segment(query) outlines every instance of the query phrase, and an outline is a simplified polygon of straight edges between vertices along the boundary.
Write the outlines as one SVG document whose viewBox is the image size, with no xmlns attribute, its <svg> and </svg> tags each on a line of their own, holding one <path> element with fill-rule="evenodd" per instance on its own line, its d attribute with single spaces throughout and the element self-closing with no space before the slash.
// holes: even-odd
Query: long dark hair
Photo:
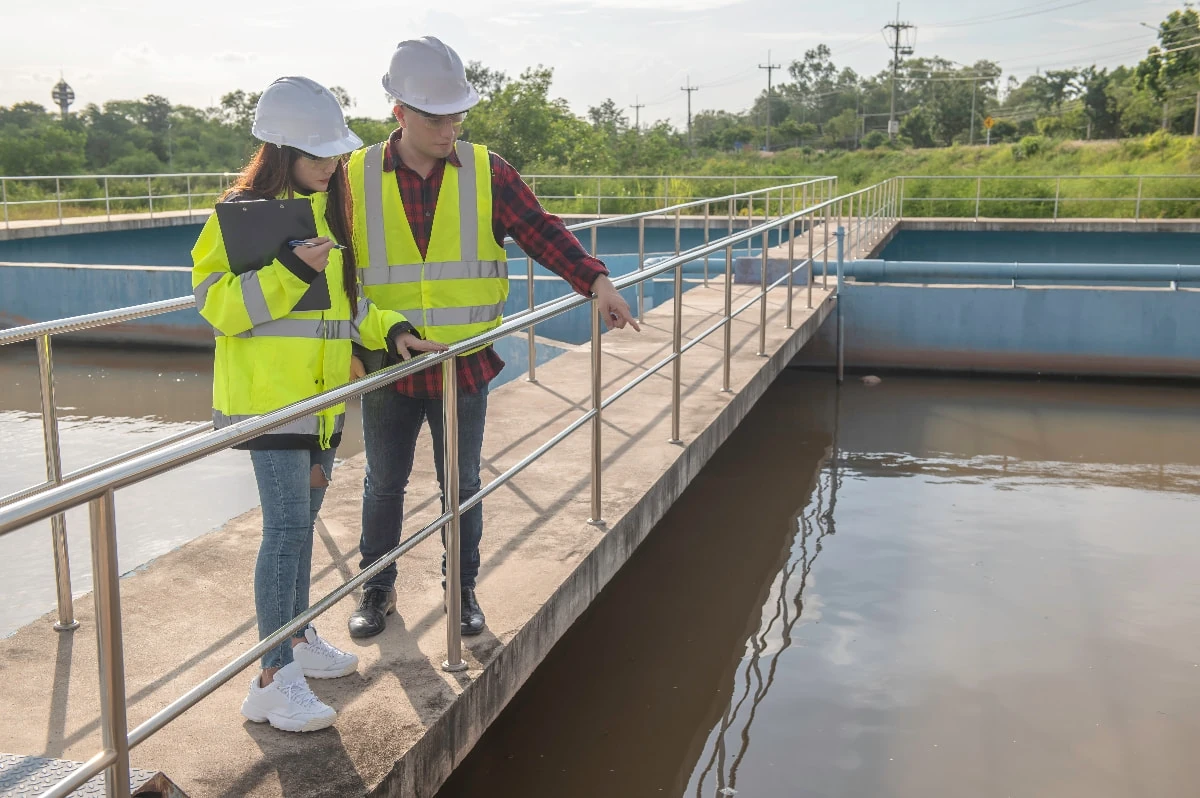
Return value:
<svg viewBox="0 0 1200 798">
<path fill-rule="evenodd" d="M 291 175 L 294 162 L 302 156 L 295 148 L 264 143 L 259 147 L 240 176 L 221 197 L 222 201 L 234 196 L 243 197 L 247 195 L 264 199 L 286 196 L 299 190 L 293 183 Z M 349 186 L 344 163 L 340 161 L 329 183 L 325 217 L 326 221 L 337 242 L 349 247 L 351 243 L 352 217 Z M 341 250 L 343 262 L 343 285 L 351 306 L 352 317 L 357 313 L 358 286 L 356 265 L 352 248 Z"/>
</svg>

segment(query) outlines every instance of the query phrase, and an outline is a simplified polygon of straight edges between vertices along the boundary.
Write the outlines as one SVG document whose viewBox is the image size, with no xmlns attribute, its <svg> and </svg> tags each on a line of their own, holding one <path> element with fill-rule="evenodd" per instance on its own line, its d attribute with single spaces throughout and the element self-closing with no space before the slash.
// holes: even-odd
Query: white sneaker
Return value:
<svg viewBox="0 0 1200 798">
<path fill-rule="evenodd" d="M 341 651 L 317 635 L 311 626 L 305 629 L 306 642 L 294 646 L 292 650 L 294 661 L 300 664 L 304 676 L 308 678 L 326 679 L 342 677 L 356 671 L 358 664 L 358 657 L 354 654 Z"/>
<path fill-rule="evenodd" d="M 277 671 L 271 684 L 261 688 L 258 674 L 253 678 L 248 695 L 243 702 L 240 712 L 249 720 L 256 723 L 267 722 L 275 728 L 286 731 L 297 732 L 315 731 L 332 725 L 336 717 L 336 711 L 323 703 L 312 693 L 308 686 L 298 663 L 293 662 Z"/>
</svg>

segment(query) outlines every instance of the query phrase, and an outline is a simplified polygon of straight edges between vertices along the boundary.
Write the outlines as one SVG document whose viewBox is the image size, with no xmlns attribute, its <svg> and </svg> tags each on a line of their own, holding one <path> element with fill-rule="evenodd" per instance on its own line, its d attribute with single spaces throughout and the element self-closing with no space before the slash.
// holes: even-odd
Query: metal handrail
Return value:
<svg viewBox="0 0 1200 798">
<path fill-rule="evenodd" d="M 160 201 L 159 213 L 186 213 L 191 215 L 205 210 L 194 206 L 193 200 L 217 197 L 227 181 L 237 177 L 239 173 L 223 172 L 202 172 L 198 173 L 170 173 L 127 175 L 53 175 L 0 177 L 0 205 L 6 230 L 11 228 L 10 208 L 38 205 L 55 205 L 58 212 L 31 221 L 57 221 L 61 226 L 69 218 L 90 219 L 90 214 L 64 215 L 64 205 L 84 205 L 90 203 L 104 203 L 104 215 L 111 220 L 113 202 L 146 202 L 150 218 L 155 215 L 155 199 Z M 548 199 L 575 200 L 596 200 L 598 214 L 605 199 L 639 200 L 645 201 L 670 200 L 671 196 L 647 195 L 604 195 L 603 182 L 616 180 L 695 181 L 732 180 L 735 194 L 738 179 L 774 182 L 804 179 L 804 176 L 749 175 L 720 176 L 716 175 L 552 175 L 529 174 L 522 177 L 536 191 L 537 180 L 577 180 L 596 181 L 595 195 L 587 194 L 544 197 Z M 10 183 L 33 183 L 54 181 L 54 194 L 38 199 L 10 199 L 8 189 Z M 102 195 L 82 197 L 63 197 L 63 181 L 99 183 L 104 187 Z M 110 181 L 144 181 L 145 193 L 113 195 L 110 190 Z M 154 194 L 155 181 L 186 179 L 185 194 L 177 191 Z M 218 178 L 219 191 L 193 191 L 192 180 Z M 161 207 L 162 201 L 187 199 L 186 209 L 168 210 Z"/>
<path fill-rule="evenodd" d="M 0 346 L 35 339 L 38 347 L 44 441 L 46 453 L 47 481 L 0 499 L 0 506 L 7 505 L 80 475 L 88 469 L 63 477 L 61 473 L 61 455 L 58 440 L 58 423 L 53 396 L 54 386 L 51 336 L 149 317 L 196 306 L 194 297 L 187 296 L 146 304 L 21 326 L 0 332 Z M 63 632 L 79 627 L 74 615 L 65 516 L 59 515 L 52 519 L 52 540 L 55 556 L 58 620 L 54 627 Z M 647 217 L 674 212 L 678 254 L 680 210 L 705 204 L 705 238 L 707 242 L 709 218 L 708 206 L 714 200 L 695 200 L 647 212 L 606 217 L 567 226 L 568 231 L 592 229 L 592 252 L 596 255 L 596 228 L 636 220 L 642 225 Z M 809 186 L 824 185 L 832 195 L 836 177 L 816 177 L 794 184 L 777 185 L 720 198 L 729 204 L 729 230 L 733 227 L 735 203 L 742 198 L 752 202 L 755 196 L 765 193 L 764 214 L 769 210 L 772 192 L 779 191 L 779 208 L 782 213 L 785 190 L 791 189 L 791 208 L 795 209 L 796 189 L 801 189 L 806 198 Z M 529 381 L 536 381 L 536 328 L 531 325 L 527 330 L 527 343 L 529 351 Z M 530 260 L 528 275 L 528 309 L 514 313 L 508 318 L 517 319 L 535 308 L 533 264 Z M 148 450 L 175 440 L 177 436 L 171 437 L 134 451 Z M 639 269 L 645 260 L 643 239 L 639 260 Z M 753 208 L 751 204 L 748 225 L 753 223 Z M 639 315 L 643 302 L 639 285 Z M 708 264 L 705 260 L 706 282 Z"/>
<path fill-rule="evenodd" d="M 440 528 L 448 525 L 447 545 L 453 548 L 461 511 L 483 499 L 480 495 L 445 513 L 308 610 L 129 733 L 125 720 L 125 696 L 117 573 L 114 498 L 116 490 L 245 441 L 299 417 L 330 407 L 430 366 L 440 364 L 446 384 L 454 383 L 454 359 L 460 354 L 592 302 L 592 297 L 568 296 L 535 308 L 521 318 L 507 320 L 494 330 L 451 346 L 446 352 L 424 356 L 270 413 L 159 449 L 64 484 L 0 510 L 0 536 L 90 500 L 98 623 L 98 645 L 103 697 L 101 722 L 106 750 L 116 750 L 116 762 L 96 757 L 46 793 L 47 798 L 67 795 L 70 786 L 106 770 L 110 794 L 128 796 L 128 750 L 153 734 L 365 581 Z M 767 233 L 807 218 L 810 232 L 821 214 L 827 230 L 834 213 L 840 221 L 846 203 L 856 200 L 875 217 L 882 218 L 886 209 L 883 183 L 840 197 L 832 198 L 749 229 L 691 249 L 654 266 L 613 280 L 619 291 L 675 270 L 673 354 L 636 379 L 640 382 L 670 362 L 674 363 L 672 412 L 674 433 L 678 436 L 680 408 L 680 381 L 682 292 L 680 288 L 683 264 L 726 250 L 725 318 L 690 343 L 688 347 L 724 326 L 725 390 L 729 390 L 729 380 L 732 274 L 733 246 L 763 236 L 762 290 L 738 312 L 760 302 L 760 355 L 765 331 L 767 294 Z M 603 524 L 600 501 L 602 409 L 632 388 L 626 385 L 606 403 L 601 397 L 600 362 L 601 342 L 599 314 L 592 303 L 592 407 L 581 418 L 486 487 L 490 493 L 586 422 L 592 423 L 592 523 Z M 453 613 L 447 614 L 448 671 L 462 665 L 458 623 L 450 623 Z M 792 279 L 797 268 L 793 248 L 789 247 L 789 270 L 771 286 L 787 281 L 789 306 L 792 298 Z M 455 403 L 445 402 L 446 430 L 454 429 L 457 413 Z M 457 594 L 458 572 L 447 568 L 447 595 Z M 457 449 L 447 443 L 446 469 L 457 470 Z M 810 308 L 814 258 L 807 258 Z"/>
</svg>

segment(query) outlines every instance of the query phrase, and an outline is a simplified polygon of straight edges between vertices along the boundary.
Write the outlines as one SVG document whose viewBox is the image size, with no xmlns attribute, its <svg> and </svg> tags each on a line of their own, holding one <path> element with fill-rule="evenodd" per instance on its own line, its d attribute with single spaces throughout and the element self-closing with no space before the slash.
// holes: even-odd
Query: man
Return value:
<svg viewBox="0 0 1200 798">
<path fill-rule="evenodd" d="M 354 153 L 347 166 L 354 209 L 354 252 L 367 296 L 381 308 L 402 312 L 425 340 L 451 344 L 500 326 L 508 287 L 504 239 L 507 234 L 532 258 L 565 279 L 579 294 L 595 296 L 599 311 L 610 328 L 639 327 L 599 261 L 591 257 L 557 217 L 546 213 L 512 166 L 484 147 L 457 140 L 467 111 L 480 101 L 456 52 L 433 36 L 399 43 L 382 84 L 395 102 L 393 113 L 399 125 L 387 141 Z M 398 544 L 402 528 L 404 491 L 412 468 L 417 436 L 424 420 L 432 433 L 438 482 L 444 486 L 441 368 L 433 367 L 362 397 L 366 464 L 359 568 L 367 568 Z M 480 464 L 489 383 L 505 365 L 490 345 L 457 359 L 460 503 L 480 491 Z M 483 521 L 481 504 L 461 516 L 461 634 L 479 635 L 486 619 L 475 595 Z M 391 564 L 365 584 L 361 602 L 349 621 L 350 635 L 361 638 L 380 633 L 395 605 L 396 565 Z M 361 353 L 366 372 L 383 368 L 384 359 L 372 352 Z"/>
</svg>

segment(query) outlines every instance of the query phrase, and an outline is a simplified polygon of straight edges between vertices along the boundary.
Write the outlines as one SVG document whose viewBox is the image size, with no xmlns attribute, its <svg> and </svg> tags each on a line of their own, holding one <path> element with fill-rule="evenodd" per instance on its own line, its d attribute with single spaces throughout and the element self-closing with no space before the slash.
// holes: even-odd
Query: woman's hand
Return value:
<svg viewBox="0 0 1200 798">
<path fill-rule="evenodd" d="M 422 339 L 410 333 L 405 333 L 394 337 L 397 352 L 402 359 L 406 361 L 418 354 L 432 352 L 442 352 L 448 350 L 448 346 L 438 342 Z"/>
<path fill-rule="evenodd" d="M 328 264 L 329 254 L 334 245 L 333 241 L 325 236 L 305 240 L 306 246 L 296 246 L 293 251 L 304 263 L 317 272 L 322 272 Z"/>
</svg>

